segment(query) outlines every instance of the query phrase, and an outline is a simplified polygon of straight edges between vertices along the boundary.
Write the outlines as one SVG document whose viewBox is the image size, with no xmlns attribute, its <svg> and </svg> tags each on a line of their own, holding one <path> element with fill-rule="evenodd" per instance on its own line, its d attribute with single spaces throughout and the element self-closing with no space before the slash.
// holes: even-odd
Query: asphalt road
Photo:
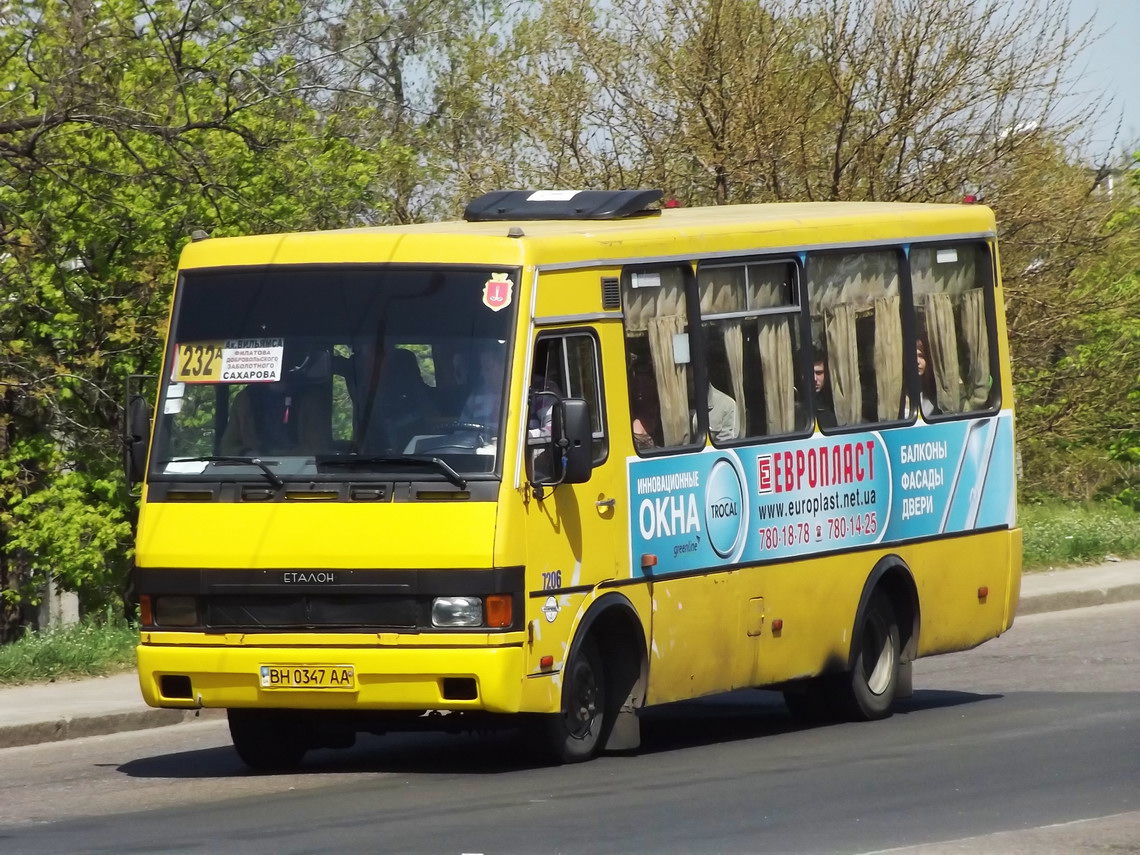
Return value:
<svg viewBox="0 0 1140 855">
<path fill-rule="evenodd" d="M 229 747 L 224 723 L 212 722 L 0 751 L 0 852 L 344 852 L 523 853 L 560 852 L 866 852 L 905 847 L 909 853 L 1140 851 L 1140 602 L 1022 618 L 1007 636 L 969 652 L 922 661 L 916 665 L 916 694 L 887 722 L 798 728 L 773 693 L 745 692 L 657 709 L 643 723 L 644 748 L 638 755 L 605 757 L 586 765 L 557 768 L 528 767 L 510 738 L 431 735 L 363 739 L 349 752 L 314 752 L 298 775 L 260 776 L 247 773 Z"/>
</svg>

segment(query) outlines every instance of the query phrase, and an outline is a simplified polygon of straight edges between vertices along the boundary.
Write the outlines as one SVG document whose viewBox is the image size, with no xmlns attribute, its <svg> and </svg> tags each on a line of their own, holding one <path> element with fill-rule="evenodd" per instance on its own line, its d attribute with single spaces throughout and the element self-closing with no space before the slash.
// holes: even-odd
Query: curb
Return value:
<svg viewBox="0 0 1140 855">
<path fill-rule="evenodd" d="M 1022 616 L 1124 602 L 1140 599 L 1140 583 L 1116 586 L 1052 592 L 1021 598 L 1015 616 Z"/>
<path fill-rule="evenodd" d="M 0 727 L 0 749 L 10 748 L 125 732 L 157 728 L 203 720 L 219 719 L 224 716 L 224 710 L 181 710 L 148 708 L 140 710 L 92 716 L 64 717 L 51 721 L 20 724 Z"/>
</svg>

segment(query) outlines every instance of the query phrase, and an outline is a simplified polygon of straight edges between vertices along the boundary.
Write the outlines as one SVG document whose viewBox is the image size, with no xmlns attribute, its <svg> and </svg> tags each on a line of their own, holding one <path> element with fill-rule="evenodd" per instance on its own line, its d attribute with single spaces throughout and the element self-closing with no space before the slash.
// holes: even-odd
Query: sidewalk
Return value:
<svg viewBox="0 0 1140 855">
<path fill-rule="evenodd" d="M 18 746 L 158 727 L 222 716 L 220 710 L 202 710 L 199 718 L 194 711 L 151 709 L 142 702 L 136 674 L 128 673 L 109 677 L 4 688 L 0 688 L 0 749 Z M 1140 599 L 1140 560 L 1128 560 L 1091 567 L 1033 573 L 1024 575 L 1018 616 Z"/>
</svg>

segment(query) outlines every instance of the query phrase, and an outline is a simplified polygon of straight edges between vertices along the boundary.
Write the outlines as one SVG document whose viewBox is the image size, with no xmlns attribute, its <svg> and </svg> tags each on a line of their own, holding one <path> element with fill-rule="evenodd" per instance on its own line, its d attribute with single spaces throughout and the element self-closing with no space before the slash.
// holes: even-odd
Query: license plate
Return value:
<svg viewBox="0 0 1140 855">
<path fill-rule="evenodd" d="M 354 666 L 261 665 L 259 670 L 260 684 L 262 689 L 320 689 L 334 691 L 356 691 Z"/>
</svg>

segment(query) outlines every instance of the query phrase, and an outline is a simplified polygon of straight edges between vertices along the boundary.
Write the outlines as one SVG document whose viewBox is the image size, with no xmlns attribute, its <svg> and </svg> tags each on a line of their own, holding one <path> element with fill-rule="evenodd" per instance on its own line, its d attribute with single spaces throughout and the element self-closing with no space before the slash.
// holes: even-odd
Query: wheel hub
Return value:
<svg viewBox="0 0 1140 855">
<path fill-rule="evenodd" d="M 590 735 L 592 724 L 597 714 L 597 685 L 592 671 L 582 663 L 574 671 L 571 698 L 572 702 L 568 714 L 570 734 L 577 738 L 584 738 Z"/>
</svg>

